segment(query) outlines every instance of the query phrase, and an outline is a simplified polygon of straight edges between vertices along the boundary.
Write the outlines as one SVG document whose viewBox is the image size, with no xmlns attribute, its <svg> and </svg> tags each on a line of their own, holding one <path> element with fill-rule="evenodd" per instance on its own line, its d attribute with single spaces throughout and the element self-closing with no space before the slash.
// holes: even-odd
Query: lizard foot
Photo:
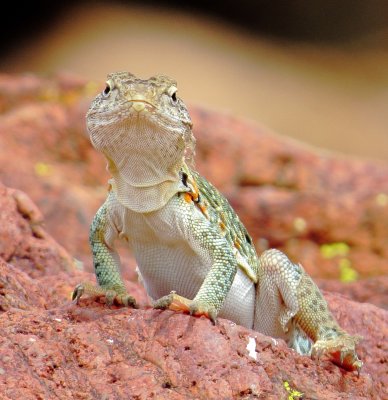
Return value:
<svg viewBox="0 0 388 400">
<path fill-rule="evenodd" d="M 153 307 L 157 309 L 169 309 L 175 311 L 179 311 L 193 315 L 198 317 L 200 316 L 204 316 L 212 321 L 213 324 L 215 324 L 217 312 L 213 307 L 198 301 L 193 301 L 181 296 L 176 294 L 175 292 L 172 292 L 168 295 L 164 296 L 153 303 Z"/>
<path fill-rule="evenodd" d="M 72 300 L 77 304 L 79 304 L 79 299 L 85 294 L 90 295 L 97 298 L 105 297 L 105 303 L 109 306 L 116 304 L 123 306 L 137 308 L 137 304 L 135 299 L 127 293 L 126 289 L 120 286 L 114 286 L 111 288 L 105 288 L 98 286 L 96 286 L 88 282 L 77 284 L 72 294 Z"/>
<path fill-rule="evenodd" d="M 352 336 L 345 334 L 329 340 L 319 340 L 314 343 L 312 350 L 312 357 L 316 357 L 318 358 L 324 354 L 328 355 L 332 362 L 348 370 L 352 371 L 357 370 L 359 376 L 363 362 L 358 357 L 354 346 L 363 338 L 360 336 Z"/>
</svg>

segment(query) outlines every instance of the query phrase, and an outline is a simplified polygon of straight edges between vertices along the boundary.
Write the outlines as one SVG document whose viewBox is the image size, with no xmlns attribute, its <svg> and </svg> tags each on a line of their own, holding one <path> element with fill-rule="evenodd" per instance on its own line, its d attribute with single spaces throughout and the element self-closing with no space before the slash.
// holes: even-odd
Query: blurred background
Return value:
<svg viewBox="0 0 388 400">
<path fill-rule="evenodd" d="M 180 95 L 185 101 L 227 111 L 235 115 L 254 120 L 276 132 L 293 137 L 318 146 L 362 157 L 388 160 L 388 1 L 382 0 L 247 1 L 144 1 L 69 1 L 60 3 L 51 1 L 13 2 L 2 16 L 0 72 L 30 72 L 47 75 L 65 72 L 104 83 L 108 71 L 128 70 L 145 79 L 156 72 L 174 76 L 179 83 Z"/>
</svg>

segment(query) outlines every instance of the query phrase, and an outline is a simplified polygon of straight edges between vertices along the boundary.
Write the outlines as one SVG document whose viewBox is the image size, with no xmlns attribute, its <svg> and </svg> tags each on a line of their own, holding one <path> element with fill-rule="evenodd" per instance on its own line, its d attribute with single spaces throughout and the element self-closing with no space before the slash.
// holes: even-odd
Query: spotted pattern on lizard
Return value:
<svg viewBox="0 0 388 400">
<path fill-rule="evenodd" d="M 289 345 L 302 354 L 326 354 L 332 361 L 349 370 L 360 370 L 362 364 L 357 355 L 355 347 L 360 337 L 350 335 L 341 328 L 332 315 L 322 294 L 300 264 L 293 264 L 281 251 L 271 249 L 258 256 L 248 232 L 224 196 L 193 168 L 195 143 L 190 116 L 184 103 L 177 95 L 177 82 L 169 77 L 159 75 L 143 80 L 125 71 L 108 75 L 107 86 L 93 101 L 87 114 L 87 126 L 93 146 L 105 155 L 111 177 L 108 197 L 97 213 L 91 226 L 90 237 L 98 286 L 83 282 L 74 289 L 73 298 L 77 302 L 84 293 L 96 296 L 105 296 L 108 304 L 136 305 L 135 299 L 127 292 L 121 277 L 119 256 L 114 247 L 116 239 L 125 239 L 137 260 L 140 278 L 157 308 L 189 312 L 194 315 L 205 315 L 215 323 L 217 317 L 223 317 L 271 336 L 285 339 Z"/>
</svg>

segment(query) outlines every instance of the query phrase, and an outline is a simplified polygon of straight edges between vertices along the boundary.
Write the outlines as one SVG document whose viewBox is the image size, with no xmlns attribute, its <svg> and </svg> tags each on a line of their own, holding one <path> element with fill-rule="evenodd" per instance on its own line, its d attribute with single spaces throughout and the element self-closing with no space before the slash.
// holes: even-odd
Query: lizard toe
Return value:
<svg viewBox="0 0 388 400">
<path fill-rule="evenodd" d="M 123 306 L 127 307 L 138 308 L 138 305 L 135 298 L 132 296 L 128 294 L 121 296 L 119 301 Z"/>
<path fill-rule="evenodd" d="M 190 313 L 190 315 L 197 316 L 195 317 L 204 316 L 212 321 L 213 325 L 216 325 L 217 311 L 214 306 L 197 300 L 193 300 L 189 307 Z"/>
<path fill-rule="evenodd" d="M 85 294 L 89 295 L 96 298 L 96 299 L 105 297 L 105 304 L 109 306 L 116 304 L 127 307 L 129 306 L 137 308 L 137 304 L 135 299 L 127 293 L 126 288 L 118 285 L 111 287 L 103 287 L 97 286 L 89 282 L 85 282 L 77 285 L 74 290 L 72 294 L 72 301 L 78 305 L 81 297 Z"/>
<path fill-rule="evenodd" d="M 158 309 L 170 309 L 170 310 L 183 312 L 198 317 L 202 315 L 211 320 L 214 325 L 216 321 L 217 312 L 214 306 L 208 304 L 197 300 L 190 300 L 177 294 L 173 291 L 169 294 L 164 296 L 157 300 L 153 304 L 153 308 Z"/>
<path fill-rule="evenodd" d="M 138 308 L 135 298 L 127 293 L 126 290 L 107 289 L 105 292 L 105 302 L 107 306 L 112 306 L 110 305 L 116 304 L 122 306 L 129 307 Z"/>
<path fill-rule="evenodd" d="M 153 308 L 156 309 L 168 309 L 173 302 L 174 296 L 173 298 L 174 293 L 173 292 L 169 294 L 164 296 L 153 302 Z"/>
<path fill-rule="evenodd" d="M 347 370 L 353 371 L 357 370 L 359 374 L 363 364 L 363 363 L 358 357 L 355 347 L 361 338 L 360 336 L 351 336 L 346 334 L 335 338 L 326 340 L 319 340 L 313 345 L 312 352 L 312 357 L 319 358 L 325 354 L 331 359 L 331 361 Z"/>
<path fill-rule="evenodd" d="M 72 296 L 72 300 L 75 304 L 79 304 L 79 300 L 82 296 L 84 293 L 85 289 L 83 284 L 81 283 L 77 285 L 73 291 Z"/>
<path fill-rule="evenodd" d="M 115 290 L 106 290 L 105 295 L 105 304 L 108 306 L 112 306 L 114 303 L 117 296 L 117 294 Z"/>
<path fill-rule="evenodd" d="M 157 300 L 153 303 L 153 307 L 157 309 L 169 309 L 175 311 L 180 311 L 186 313 L 190 313 L 190 308 L 191 300 L 179 295 L 173 290 L 170 294 L 164 296 Z"/>
</svg>

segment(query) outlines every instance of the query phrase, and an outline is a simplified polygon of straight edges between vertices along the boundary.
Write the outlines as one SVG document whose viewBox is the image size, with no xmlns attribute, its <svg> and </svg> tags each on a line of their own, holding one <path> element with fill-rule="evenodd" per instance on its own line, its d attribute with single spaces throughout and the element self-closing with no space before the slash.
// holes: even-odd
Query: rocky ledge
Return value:
<svg viewBox="0 0 388 400">
<path fill-rule="evenodd" d="M 388 235 L 388 165 L 381 163 L 349 159 L 318 151 L 270 133 L 264 129 L 229 116 L 192 107 L 198 143 L 197 167 L 227 195 L 252 233 L 259 247 L 275 246 L 284 250 L 319 279 L 320 286 L 343 294 L 324 292 L 329 304 L 340 324 L 351 333 L 365 336 L 359 347 L 359 354 L 365 364 L 360 376 L 343 370 L 325 359 L 315 360 L 298 355 L 281 342 L 221 319 L 214 327 L 209 321 L 167 311 L 151 310 L 142 287 L 137 283 L 130 254 L 124 254 L 126 285 L 141 305 L 139 310 L 112 308 L 83 298 L 79 307 L 71 303 L 70 294 L 76 283 L 93 279 L 87 237 L 90 219 L 106 194 L 104 162 L 92 149 L 84 132 L 84 113 L 95 85 L 64 75 L 47 81 L 33 76 L 5 76 L 0 76 L 0 178 L 6 185 L 0 185 L 0 399 L 251 399 L 387 399 L 388 312 L 382 308 L 387 306 L 387 248 L 384 241 Z M 347 284 L 324 279 L 341 277 L 341 268 L 362 279 Z M 365 302 L 373 301 L 376 305 L 353 301 L 348 297 Z"/>
<path fill-rule="evenodd" d="M 363 335 L 364 339 L 359 346 L 359 354 L 365 364 L 360 376 L 353 372 L 346 372 L 325 359 L 315 360 L 297 354 L 281 340 L 276 340 L 222 319 L 214 327 L 208 319 L 192 317 L 168 311 L 153 310 L 147 307 L 147 298 L 141 286 L 127 280 L 128 289 L 139 301 L 141 309 L 110 308 L 86 298 L 77 306 L 70 302 L 70 294 L 76 283 L 93 279 L 92 274 L 78 270 L 65 250 L 54 241 L 34 218 L 39 216 L 37 209 L 27 195 L 0 186 L 1 223 L 0 228 L 1 251 L 0 268 L 0 398 L 13 399 L 203 399 L 284 399 L 355 399 L 384 398 L 388 384 L 386 371 L 387 359 L 388 312 L 373 305 L 353 302 L 338 294 L 325 293 L 331 308 L 343 327 L 351 333 Z"/>
</svg>

